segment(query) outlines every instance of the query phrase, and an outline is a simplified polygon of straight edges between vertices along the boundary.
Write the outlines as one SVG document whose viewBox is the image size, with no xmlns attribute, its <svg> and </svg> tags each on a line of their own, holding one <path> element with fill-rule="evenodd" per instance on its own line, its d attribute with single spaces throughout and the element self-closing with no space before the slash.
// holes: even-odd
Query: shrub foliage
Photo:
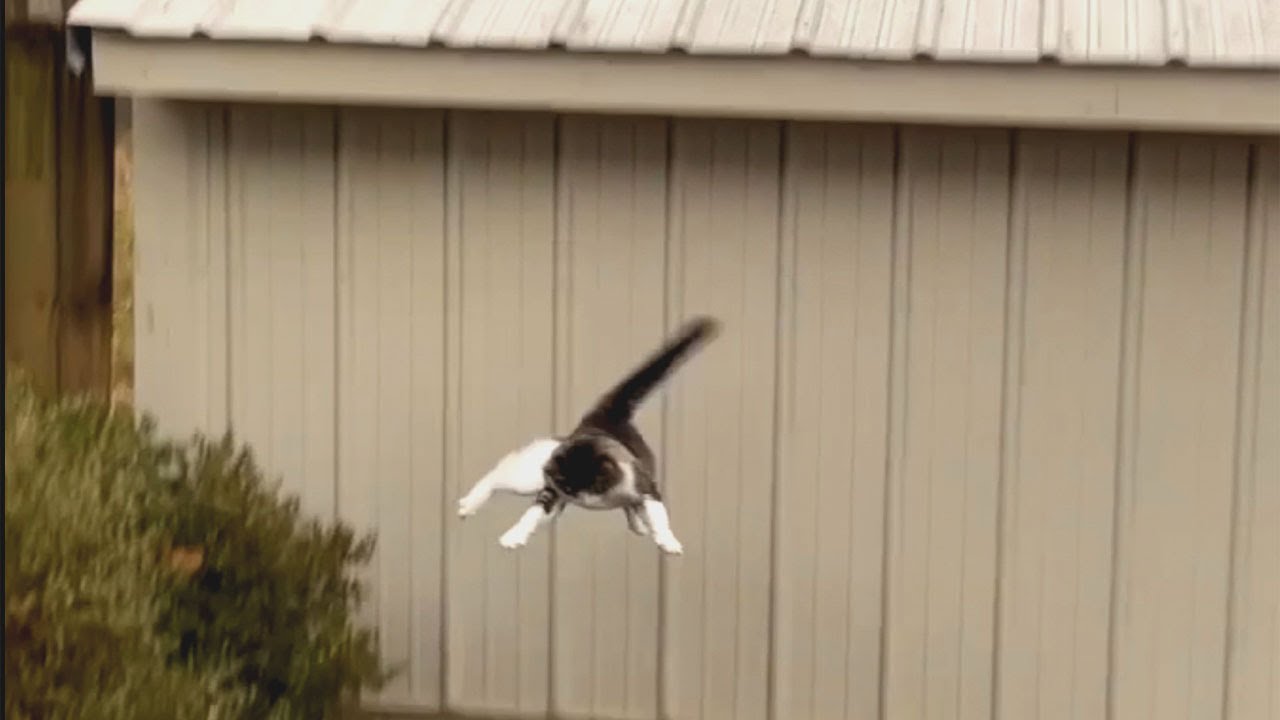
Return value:
<svg viewBox="0 0 1280 720">
<path fill-rule="evenodd" d="M 173 485 L 174 501 L 165 520 L 167 533 L 177 547 L 198 554 L 198 568 L 167 596 L 161 624 L 167 634 L 178 639 L 182 659 L 214 667 L 228 654 L 237 661 L 238 678 L 255 691 L 251 708 L 253 717 L 321 718 L 332 712 L 341 696 L 381 684 L 385 677 L 378 664 L 372 634 L 351 622 L 362 592 L 349 570 L 369 561 L 373 550 L 372 538 L 359 539 L 343 524 L 324 525 L 301 517 L 296 498 L 278 499 L 275 492 L 266 488 L 249 452 L 236 449 L 229 439 L 213 444 L 197 438 L 176 458 L 180 480 Z"/>
<path fill-rule="evenodd" d="M 295 498 L 281 498 L 256 467 L 249 452 L 226 439 L 215 443 L 199 437 L 178 444 L 159 440 L 149 422 L 136 422 L 130 413 L 77 399 L 51 401 L 36 394 L 19 377 L 6 376 L 5 435 L 5 718 L 320 718 L 336 716 L 341 701 L 362 688 L 378 688 L 387 676 L 378 663 L 373 636 L 354 622 L 362 592 L 353 575 L 372 553 L 372 538 L 359 538 L 342 523 L 323 523 L 301 517 Z"/>
</svg>

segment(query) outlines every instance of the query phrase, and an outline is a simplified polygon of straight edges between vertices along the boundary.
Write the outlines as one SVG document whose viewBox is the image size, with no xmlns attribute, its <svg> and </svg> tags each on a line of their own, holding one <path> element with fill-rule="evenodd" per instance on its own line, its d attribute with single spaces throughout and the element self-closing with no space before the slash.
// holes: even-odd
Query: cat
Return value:
<svg viewBox="0 0 1280 720">
<path fill-rule="evenodd" d="M 558 438 L 540 438 L 505 456 L 458 501 L 458 515 L 464 519 L 476 513 L 496 490 L 535 498 L 534 503 L 498 541 L 503 548 L 514 549 L 524 546 L 541 525 L 556 518 L 568 503 L 592 510 L 622 509 L 631 532 L 651 537 L 663 552 L 679 555 L 684 549 L 674 534 L 655 479 L 656 469 L 654 454 L 631 420 L 640 403 L 671 373 L 679 362 L 719 334 L 719 321 L 700 316 L 683 325 L 678 332 L 640 366 L 600 398 L 569 435 Z"/>
</svg>

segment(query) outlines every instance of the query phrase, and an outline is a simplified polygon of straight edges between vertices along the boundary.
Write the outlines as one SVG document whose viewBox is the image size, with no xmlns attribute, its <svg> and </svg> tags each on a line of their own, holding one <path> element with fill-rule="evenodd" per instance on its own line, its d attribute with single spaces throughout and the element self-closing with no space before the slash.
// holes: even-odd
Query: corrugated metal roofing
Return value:
<svg viewBox="0 0 1280 720">
<path fill-rule="evenodd" d="M 906 60 L 921 57 L 955 61 L 1014 62 L 1057 61 L 1066 64 L 1280 67 L 1280 0 L 81 0 L 69 14 L 72 24 L 122 30 L 137 37 L 189 37 L 203 34 L 214 39 L 311 40 L 417 46 L 437 44 L 457 48 L 538 49 L 558 46 L 577 51 L 654 52 L 681 51 L 698 54 L 767 55 L 797 52 L 823 57 Z"/>
</svg>

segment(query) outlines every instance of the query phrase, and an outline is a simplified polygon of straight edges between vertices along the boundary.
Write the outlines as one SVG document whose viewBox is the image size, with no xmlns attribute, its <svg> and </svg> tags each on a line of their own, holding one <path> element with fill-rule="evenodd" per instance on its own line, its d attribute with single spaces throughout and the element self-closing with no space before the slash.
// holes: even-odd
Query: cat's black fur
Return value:
<svg viewBox="0 0 1280 720">
<path fill-rule="evenodd" d="M 656 465 L 653 452 L 633 423 L 633 416 L 640 404 L 681 362 L 718 333 L 720 324 L 712 318 L 701 317 L 688 322 L 662 347 L 600 399 L 583 417 L 576 428 L 564 438 L 542 470 L 550 486 L 539 494 L 537 500 L 549 514 L 562 501 L 598 507 L 616 507 L 635 504 L 644 498 L 662 499 L 656 481 Z M 626 479 L 625 464 L 630 466 L 634 487 L 621 488 Z"/>
</svg>

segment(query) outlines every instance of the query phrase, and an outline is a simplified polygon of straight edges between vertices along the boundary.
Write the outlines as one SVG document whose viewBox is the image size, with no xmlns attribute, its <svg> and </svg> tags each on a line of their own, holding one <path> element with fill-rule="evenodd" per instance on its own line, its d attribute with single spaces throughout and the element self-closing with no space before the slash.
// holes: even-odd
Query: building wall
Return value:
<svg viewBox="0 0 1280 720">
<path fill-rule="evenodd" d="M 379 530 L 380 551 L 368 575 L 385 656 L 407 668 L 377 703 L 406 710 L 585 718 L 1069 718 L 1262 720 L 1280 715 L 1280 156 L 1275 141 L 1206 137 L 255 106 L 198 106 L 146 101 L 136 105 L 137 400 L 173 432 L 233 427 L 312 512 Z M 466 524 L 453 517 L 454 500 L 503 453 L 533 436 L 566 430 L 597 394 L 693 312 L 720 316 L 726 332 L 640 413 L 663 462 L 662 480 L 686 555 L 672 560 L 626 530 L 621 514 L 572 511 L 517 554 L 495 543 L 525 503 L 499 500 Z"/>
</svg>

